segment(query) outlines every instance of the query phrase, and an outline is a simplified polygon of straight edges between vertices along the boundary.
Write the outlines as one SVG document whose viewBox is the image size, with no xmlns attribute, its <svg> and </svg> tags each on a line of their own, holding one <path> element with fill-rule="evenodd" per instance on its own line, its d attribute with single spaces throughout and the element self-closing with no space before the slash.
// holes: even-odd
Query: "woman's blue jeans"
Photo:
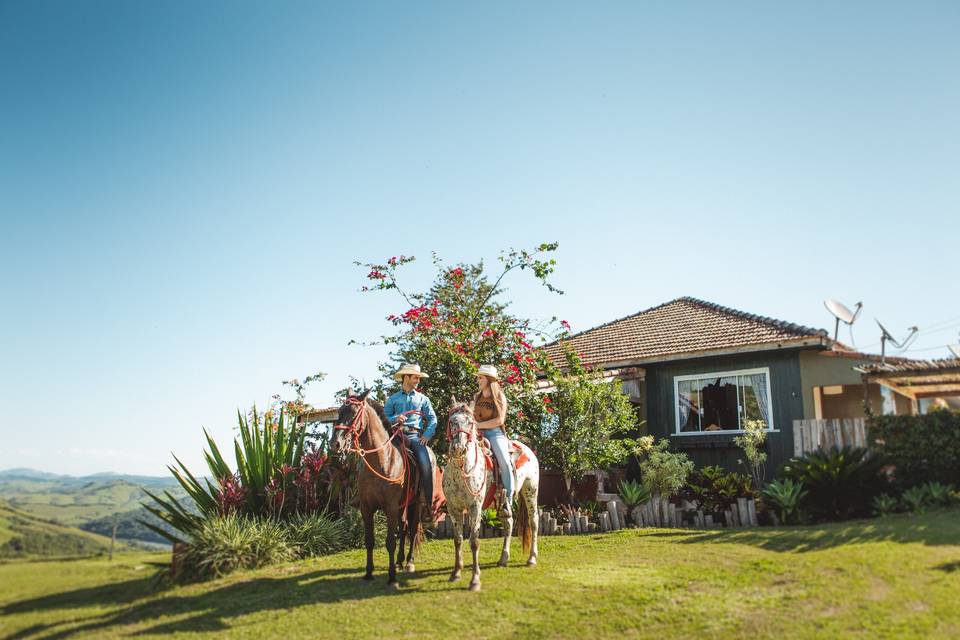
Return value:
<svg viewBox="0 0 960 640">
<path fill-rule="evenodd" d="M 510 441 L 500 427 L 490 429 L 483 429 L 482 433 L 489 443 L 492 450 L 499 464 L 502 485 L 506 491 L 506 498 L 508 505 L 512 502 L 515 490 L 513 469 L 510 454 Z"/>
</svg>

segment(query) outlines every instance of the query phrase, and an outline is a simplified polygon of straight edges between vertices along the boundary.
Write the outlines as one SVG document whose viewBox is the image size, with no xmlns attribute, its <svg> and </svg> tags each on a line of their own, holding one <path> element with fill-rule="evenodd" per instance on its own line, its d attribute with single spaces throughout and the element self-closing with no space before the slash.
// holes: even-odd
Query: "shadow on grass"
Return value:
<svg viewBox="0 0 960 640">
<path fill-rule="evenodd" d="M 872 542 L 918 543 L 930 546 L 945 545 L 956 545 L 960 539 L 960 509 L 931 513 L 920 517 L 907 514 L 881 518 L 806 526 L 695 531 L 675 531 L 653 532 L 644 535 L 653 538 L 670 538 L 672 542 L 679 544 L 717 543 L 750 545 L 777 552 L 803 552 L 827 549 L 844 545 Z"/>
<path fill-rule="evenodd" d="M 9 636 L 10 640 L 41 634 L 44 640 L 82 636 L 95 636 L 112 626 L 146 623 L 164 617 L 183 617 L 178 619 L 159 623 L 136 632 L 137 636 L 194 632 L 223 631 L 229 629 L 228 619 L 264 611 L 292 609 L 301 606 L 357 600 L 416 592 L 420 588 L 410 584 L 411 580 L 450 571 L 446 570 L 419 571 L 410 575 L 398 573 L 400 591 L 391 590 L 386 587 L 386 572 L 378 573 L 373 581 L 362 581 L 362 568 L 320 570 L 286 577 L 258 577 L 231 583 L 215 589 L 191 595 L 167 595 L 136 602 L 145 596 L 153 594 L 149 580 L 129 582 L 89 589 L 84 589 L 13 603 L 2 610 L 4 614 L 36 610 L 99 605 L 129 605 L 118 611 L 85 619 L 81 625 L 61 629 L 63 622 L 32 626 Z"/>
<path fill-rule="evenodd" d="M 946 573 L 952 573 L 960 570 L 960 560 L 956 561 L 948 562 L 933 567 L 933 569 L 945 572 Z"/>
</svg>

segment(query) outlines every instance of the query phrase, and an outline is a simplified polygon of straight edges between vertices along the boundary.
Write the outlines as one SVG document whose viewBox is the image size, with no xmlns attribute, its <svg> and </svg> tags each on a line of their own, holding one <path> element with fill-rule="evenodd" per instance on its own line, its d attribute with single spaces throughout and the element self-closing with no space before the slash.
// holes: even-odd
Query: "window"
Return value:
<svg viewBox="0 0 960 640">
<path fill-rule="evenodd" d="M 773 429 L 770 393 L 769 370 L 764 368 L 727 372 L 679 376 L 674 378 L 676 404 L 676 433 L 681 434 L 724 432 L 740 432 L 746 420 L 762 420 L 769 431 Z"/>
</svg>

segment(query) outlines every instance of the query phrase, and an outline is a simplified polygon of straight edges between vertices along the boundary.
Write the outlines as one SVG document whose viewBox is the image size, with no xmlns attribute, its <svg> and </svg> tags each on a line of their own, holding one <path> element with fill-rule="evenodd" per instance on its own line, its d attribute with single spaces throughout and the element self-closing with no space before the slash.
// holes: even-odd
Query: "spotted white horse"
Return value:
<svg viewBox="0 0 960 640">
<path fill-rule="evenodd" d="M 449 581 L 460 579 L 463 565 L 462 556 L 463 528 L 460 524 L 464 513 L 468 515 L 473 574 L 469 587 L 471 591 L 480 591 L 479 532 L 484 499 L 494 482 L 493 471 L 487 469 L 472 405 L 452 399 L 448 427 L 449 451 L 443 478 L 443 486 L 448 512 L 453 524 L 455 552 L 455 565 Z M 518 448 L 510 447 L 517 475 L 518 507 L 516 516 L 519 536 L 522 540 L 524 551 L 530 551 L 527 567 L 537 564 L 539 464 L 534 452 L 520 442 Z M 508 561 L 513 525 L 512 516 L 503 522 L 505 536 L 498 566 L 505 567 Z"/>
</svg>

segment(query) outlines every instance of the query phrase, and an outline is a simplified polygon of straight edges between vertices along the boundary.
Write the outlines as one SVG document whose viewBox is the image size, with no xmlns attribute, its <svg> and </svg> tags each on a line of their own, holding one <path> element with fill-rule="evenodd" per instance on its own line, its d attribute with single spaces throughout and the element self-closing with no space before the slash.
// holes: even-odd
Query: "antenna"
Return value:
<svg viewBox="0 0 960 640">
<path fill-rule="evenodd" d="M 835 318 L 835 326 L 834 341 L 837 341 L 838 337 L 839 325 L 841 321 L 852 327 L 863 306 L 861 301 L 855 304 L 856 312 L 851 312 L 846 306 L 834 299 L 824 299 L 824 306 Z"/>
<path fill-rule="evenodd" d="M 947 346 L 955 358 L 960 358 L 960 344 L 956 345 L 951 344 Z"/>
<path fill-rule="evenodd" d="M 876 323 L 880 327 L 882 332 L 881 341 L 881 364 L 885 364 L 885 350 L 886 342 L 890 342 L 896 347 L 901 350 L 906 349 L 909 344 L 915 339 L 918 329 L 916 326 L 908 327 L 909 333 L 906 338 L 898 342 L 882 324 L 879 320 L 875 318 Z"/>
</svg>

